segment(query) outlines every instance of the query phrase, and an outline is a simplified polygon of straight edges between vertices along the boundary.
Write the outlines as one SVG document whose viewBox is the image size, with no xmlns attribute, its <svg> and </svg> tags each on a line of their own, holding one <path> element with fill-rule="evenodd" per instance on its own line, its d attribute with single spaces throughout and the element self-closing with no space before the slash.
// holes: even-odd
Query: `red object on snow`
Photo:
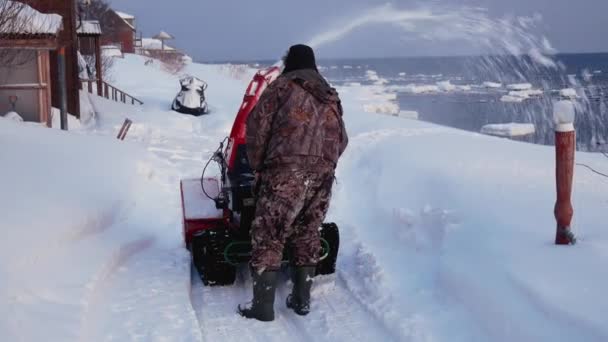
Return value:
<svg viewBox="0 0 608 342">
<path fill-rule="evenodd" d="M 207 193 L 211 196 L 217 196 L 220 190 L 218 179 L 212 178 L 204 178 L 203 180 L 199 179 L 185 179 L 181 181 L 180 187 L 182 203 L 183 225 L 183 232 L 186 245 L 189 249 L 195 234 L 202 231 L 224 226 L 229 227 L 229 213 L 227 210 L 217 209 L 213 200 L 208 198 L 202 191 L 203 185 Z"/>
<path fill-rule="evenodd" d="M 264 70 L 260 70 L 254 77 L 247 88 L 242 104 L 239 110 L 232 129 L 226 151 L 229 172 L 230 172 L 234 169 L 237 152 L 237 147 L 246 143 L 245 134 L 246 136 L 246 122 L 249 115 L 259 100 L 260 97 L 263 92 L 281 73 L 281 69 L 275 66 Z"/>
</svg>

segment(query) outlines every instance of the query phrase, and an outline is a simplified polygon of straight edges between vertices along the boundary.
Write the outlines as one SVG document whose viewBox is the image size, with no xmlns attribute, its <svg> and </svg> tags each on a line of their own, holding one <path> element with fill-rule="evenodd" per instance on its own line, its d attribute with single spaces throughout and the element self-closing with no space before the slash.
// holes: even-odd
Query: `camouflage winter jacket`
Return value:
<svg viewBox="0 0 608 342">
<path fill-rule="evenodd" d="M 294 170 L 334 170 L 341 155 L 347 146 L 348 138 L 342 118 L 342 108 L 338 94 L 319 73 L 313 70 L 297 70 L 282 75 L 265 90 L 256 106 L 249 116 L 247 122 L 246 138 L 248 159 L 252 168 L 258 171 L 271 168 L 288 168 Z"/>
</svg>

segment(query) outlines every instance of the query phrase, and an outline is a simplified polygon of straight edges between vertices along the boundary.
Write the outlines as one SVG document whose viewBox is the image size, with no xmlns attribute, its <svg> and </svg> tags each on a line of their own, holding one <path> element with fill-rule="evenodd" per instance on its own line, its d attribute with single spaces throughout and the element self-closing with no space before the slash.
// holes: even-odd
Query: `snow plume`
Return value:
<svg viewBox="0 0 608 342">
<path fill-rule="evenodd" d="M 503 55 L 520 56 L 525 55 L 531 57 L 531 63 L 553 68 L 558 67 L 550 56 L 555 52 L 548 40 L 530 33 L 543 18 L 539 15 L 528 17 L 507 17 L 500 19 L 491 18 L 485 9 L 469 7 L 459 8 L 442 7 L 434 4 L 428 5 L 414 9 L 401 9 L 390 3 L 364 11 L 348 20 L 338 20 L 335 27 L 317 35 L 307 43 L 316 48 L 335 42 L 347 36 L 356 30 L 370 25 L 385 24 L 392 25 L 407 33 L 409 40 L 413 36 L 422 40 L 445 41 L 462 40 L 490 55 Z"/>
<path fill-rule="evenodd" d="M 412 25 L 416 22 L 425 21 L 435 21 L 440 20 L 440 16 L 429 10 L 424 10 L 402 11 L 396 10 L 392 4 L 388 4 L 364 11 L 361 15 L 346 23 L 342 22 L 340 25 L 333 29 L 319 34 L 309 41 L 307 44 L 315 48 L 340 40 L 356 29 L 367 26 L 371 24 L 383 24 L 381 23 L 391 24 Z"/>
<path fill-rule="evenodd" d="M 552 143 L 553 124 L 551 120 L 553 104 L 550 96 L 539 96 L 549 93 L 550 89 L 539 79 L 540 75 L 558 74 L 563 82 L 573 88 L 580 88 L 574 79 L 568 79 L 562 64 L 555 61 L 552 55 L 556 52 L 547 38 L 536 33 L 542 22 L 542 16 L 534 15 L 529 17 L 507 16 L 497 18 L 491 16 L 484 8 L 443 5 L 432 3 L 407 8 L 393 3 L 371 8 L 357 15 L 334 20 L 335 26 L 311 39 L 308 43 L 316 48 L 325 46 L 371 26 L 388 25 L 396 28 L 395 39 L 403 38 L 409 41 L 430 41 L 434 44 L 439 45 L 449 42 L 458 44 L 480 53 L 483 57 L 470 59 L 465 62 L 465 73 L 467 78 L 479 80 L 492 80 L 492 87 L 511 84 L 530 84 L 530 89 L 539 89 L 533 94 L 528 93 L 504 94 L 500 102 L 521 103 L 534 97 L 534 106 L 526 106 L 520 120 L 534 124 L 539 135 L 548 135 L 548 143 Z M 437 93 L 452 88 L 449 83 L 412 85 L 409 90 L 413 93 Z M 582 121 L 590 126 L 589 132 L 598 131 L 604 124 L 593 117 L 589 102 L 582 98 L 580 108 L 589 119 Z"/>
</svg>

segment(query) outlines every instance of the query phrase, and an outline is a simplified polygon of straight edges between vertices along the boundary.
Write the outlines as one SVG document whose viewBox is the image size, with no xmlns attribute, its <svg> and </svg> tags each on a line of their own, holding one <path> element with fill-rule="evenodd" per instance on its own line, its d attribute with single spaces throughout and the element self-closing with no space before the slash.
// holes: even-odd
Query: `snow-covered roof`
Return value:
<svg viewBox="0 0 608 342">
<path fill-rule="evenodd" d="M 23 6 L 20 10 L 16 11 L 17 17 L 16 25 L 4 25 L 0 30 L 0 34 L 42 35 L 55 35 L 62 29 L 62 16 L 55 14 L 44 14 L 27 5 L 17 2 L 8 0 L 4 8 L 12 8 L 9 6 Z"/>
<path fill-rule="evenodd" d="M 131 20 L 135 19 L 135 16 L 131 15 L 124 12 L 119 11 L 115 11 L 117 15 L 118 15 L 123 19 L 127 20 Z"/>
<path fill-rule="evenodd" d="M 530 135 L 535 133 L 535 125 L 530 123 L 506 123 L 504 124 L 492 124 L 484 125 L 481 130 L 481 133 L 489 135 L 497 136 L 502 137 L 517 137 Z"/>
<path fill-rule="evenodd" d="M 78 34 L 89 35 L 101 35 L 102 33 L 101 27 L 99 21 L 95 20 L 88 20 L 86 21 L 82 21 L 82 24 L 78 30 Z"/>
<path fill-rule="evenodd" d="M 147 50 L 161 50 L 162 48 L 162 41 L 158 39 L 154 38 L 142 38 L 142 49 Z M 164 49 L 167 50 L 174 50 L 176 49 L 165 44 Z"/>
<path fill-rule="evenodd" d="M 165 40 L 174 39 L 174 37 L 164 31 L 161 31 L 160 33 L 153 37 L 153 38 L 161 40 Z"/>
<path fill-rule="evenodd" d="M 131 21 L 132 21 L 136 18 L 134 16 L 126 13 L 114 10 L 114 11 L 123 21 L 126 24 L 132 29 L 135 30 L 135 28 Z"/>
</svg>

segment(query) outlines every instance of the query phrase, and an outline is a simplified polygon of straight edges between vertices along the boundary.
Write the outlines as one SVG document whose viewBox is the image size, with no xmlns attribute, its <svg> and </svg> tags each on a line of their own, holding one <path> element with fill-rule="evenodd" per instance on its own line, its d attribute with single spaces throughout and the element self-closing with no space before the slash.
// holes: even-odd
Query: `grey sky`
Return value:
<svg viewBox="0 0 608 342">
<path fill-rule="evenodd" d="M 175 45 L 191 54 L 197 60 L 207 61 L 220 60 L 245 60 L 278 58 L 290 44 L 309 41 L 313 36 L 356 14 L 364 13 L 368 9 L 392 2 L 397 8 L 414 8 L 415 1 L 359 0 L 307 0 L 303 1 L 281 0 L 184 0 L 161 1 L 140 0 L 112 0 L 113 7 L 136 16 L 138 28 L 148 37 L 163 29 L 176 36 Z M 589 52 L 608 51 L 608 25 L 605 17 L 608 12 L 608 0 L 443 0 L 434 2 L 448 4 L 453 7 L 460 4 L 487 8 L 491 17 L 502 17 L 508 14 L 530 16 L 539 13 L 543 18 L 540 28 L 559 52 Z M 401 31 L 392 25 L 373 24 L 356 30 L 337 42 L 321 48 L 318 52 L 321 58 L 427 55 L 448 55 L 473 53 L 471 49 L 461 42 L 431 42 L 418 39 L 407 39 Z"/>
</svg>

